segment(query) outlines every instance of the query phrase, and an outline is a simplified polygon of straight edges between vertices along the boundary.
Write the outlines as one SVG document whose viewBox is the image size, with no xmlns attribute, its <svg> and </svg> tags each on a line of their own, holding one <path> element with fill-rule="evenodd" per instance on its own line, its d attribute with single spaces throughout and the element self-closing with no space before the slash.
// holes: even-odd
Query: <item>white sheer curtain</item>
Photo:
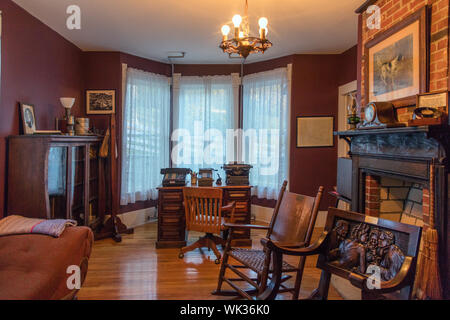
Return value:
<svg viewBox="0 0 450 320">
<path fill-rule="evenodd" d="M 169 78 L 164 76 L 129 68 L 127 72 L 125 105 L 123 121 L 122 152 L 122 173 L 121 196 L 121 205 L 152 199 L 157 199 L 157 192 L 156 188 L 161 182 L 160 169 L 169 167 L 170 115 L 170 89 Z"/>
<path fill-rule="evenodd" d="M 283 182 L 288 176 L 288 163 L 289 147 L 288 143 L 290 91 L 289 87 L 288 68 L 281 68 L 276 70 L 249 75 L 244 77 L 243 82 L 243 125 L 244 133 L 242 146 L 244 162 L 253 165 L 250 174 L 250 181 L 253 186 L 252 193 L 260 198 L 277 199 L 279 190 Z"/>
<path fill-rule="evenodd" d="M 188 77 L 181 77 L 174 89 L 174 127 L 176 134 L 172 135 L 174 146 L 172 158 L 175 166 L 190 168 L 197 173 L 199 168 L 210 168 L 219 169 L 227 161 L 226 130 L 235 128 L 235 100 L 232 76 L 224 76 Z"/>
</svg>

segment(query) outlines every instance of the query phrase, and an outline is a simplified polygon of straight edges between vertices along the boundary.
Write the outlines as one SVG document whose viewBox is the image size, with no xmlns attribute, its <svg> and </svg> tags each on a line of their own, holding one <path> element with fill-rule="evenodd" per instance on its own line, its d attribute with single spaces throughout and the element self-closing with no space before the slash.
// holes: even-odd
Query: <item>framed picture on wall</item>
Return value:
<svg viewBox="0 0 450 320">
<path fill-rule="evenodd" d="M 32 134 L 36 132 L 35 110 L 33 105 L 24 103 L 20 103 L 20 111 L 22 122 L 23 134 L 27 135 Z"/>
<path fill-rule="evenodd" d="M 334 147 L 334 116 L 315 116 L 313 117 L 297 117 L 297 148 L 331 147 Z"/>
<path fill-rule="evenodd" d="M 115 90 L 86 90 L 86 114 L 115 114 Z"/>
<path fill-rule="evenodd" d="M 427 32 L 428 19 L 427 6 L 419 10 L 384 32 L 374 38 L 365 45 L 365 85 L 366 103 L 405 100 L 409 101 L 414 105 L 416 94 L 427 92 L 427 61 L 428 57 Z"/>
</svg>

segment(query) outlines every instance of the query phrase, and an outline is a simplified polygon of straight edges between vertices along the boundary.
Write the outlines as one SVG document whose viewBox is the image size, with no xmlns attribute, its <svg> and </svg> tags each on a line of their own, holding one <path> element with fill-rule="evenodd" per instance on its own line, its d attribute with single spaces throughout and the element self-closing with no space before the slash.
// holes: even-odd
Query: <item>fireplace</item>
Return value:
<svg viewBox="0 0 450 320">
<path fill-rule="evenodd" d="M 394 221 L 424 227 L 424 216 L 427 216 L 429 211 L 429 192 L 427 187 L 422 184 L 409 182 L 404 180 L 395 179 L 381 175 L 367 174 L 365 181 L 365 208 L 364 213 L 368 215 Z"/>
<path fill-rule="evenodd" d="M 346 140 L 350 146 L 349 154 L 352 160 L 351 181 L 351 210 L 371 216 L 421 226 L 425 229 L 429 227 L 430 201 L 430 186 L 434 184 L 435 226 L 439 234 L 439 261 L 444 298 L 450 298 L 450 247 L 448 234 L 450 231 L 449 216 L 450 196 L 448 185 L 450 179 L 448 158 L 450 141 L 450 132 L 448 127 L 425 127 L 411 127 L 365 130 L 355 130 L 335 133 L 341 138 Z M 429 177 L 432 166 L 435 173 L 433 181 Z"/>
</svg>

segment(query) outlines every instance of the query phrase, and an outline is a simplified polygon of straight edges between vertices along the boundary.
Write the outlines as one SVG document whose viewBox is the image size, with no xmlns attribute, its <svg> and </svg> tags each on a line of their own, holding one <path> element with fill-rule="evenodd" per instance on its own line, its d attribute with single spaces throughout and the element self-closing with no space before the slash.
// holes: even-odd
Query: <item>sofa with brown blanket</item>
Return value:
<svg viewBox="0 0 450 320">
<path fill-rule="evenodd" d="M 68 267 L 73 265 L 80 266 L 82 284 L 86 276 L 93 240 L 93 234 L 90 228 L 84 227 L 67 227 L 58 239 L 47 235 L 31 234 L 0 236 L 0 300 L 37 300 L 74 299 L 78 289 L 68 289 L 67 280 L 73 273 L 67 273 Z"/>
</svg>

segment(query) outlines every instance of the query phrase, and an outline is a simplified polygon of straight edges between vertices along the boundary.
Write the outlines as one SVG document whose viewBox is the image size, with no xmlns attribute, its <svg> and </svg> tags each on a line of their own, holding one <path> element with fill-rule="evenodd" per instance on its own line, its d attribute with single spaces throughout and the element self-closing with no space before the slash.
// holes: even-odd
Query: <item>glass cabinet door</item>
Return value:
<svg viewBox="0 0 450 320">
<path fill-rule="evenodd" d="M 50 147 L 49 150 L 47 181 L 48 181 L 48 189 L 51 219 L 65 219 L 67 212 L 67 181 L 66 177 L 67 169 L 67 157 L 68 151 L 67 147 Z"/>
<path fill-rule="evenodd" d="M 86 153 L 86 146 L 77 146 L 75 147 L 71 147 L 71 158 L 72 178 L 71 176 L 72 184 L 71 191 L 72 215 L 72 219 L 77 221 L 79 225 L 87 225 L 88 223 L 87 218 L 89 214 L 86 207 L 86 188 L 87 188 L 86 181 L 85 171 Z"/>
<path fill-rule="evenodd" d="M 99 192 L 102 182 L 99 177 L 101 176 L 100 161 L 98 155 L 98 148 L 94 147 L 88 144 L 73 146 L 51 146 L 49 150 L 48 169 L 48 189 L 51 219 L 72 219 L 77 221 L 79 225 L 84 225 L 92 227 L 94 229 L 102 224 L 101 218 L 99 212 L 100 203 L 102 199 Z"/>
<path fill-rule="evenodd" d="M 100 168 L 98 152 L 98 148 L 91 146 L 89 152 L 89 208 L 88 225 L 95 229 L 104 221 L 100 221 L 99 209 L 100 197 L 99 193 L 100 183 Z"/>
</svg>

